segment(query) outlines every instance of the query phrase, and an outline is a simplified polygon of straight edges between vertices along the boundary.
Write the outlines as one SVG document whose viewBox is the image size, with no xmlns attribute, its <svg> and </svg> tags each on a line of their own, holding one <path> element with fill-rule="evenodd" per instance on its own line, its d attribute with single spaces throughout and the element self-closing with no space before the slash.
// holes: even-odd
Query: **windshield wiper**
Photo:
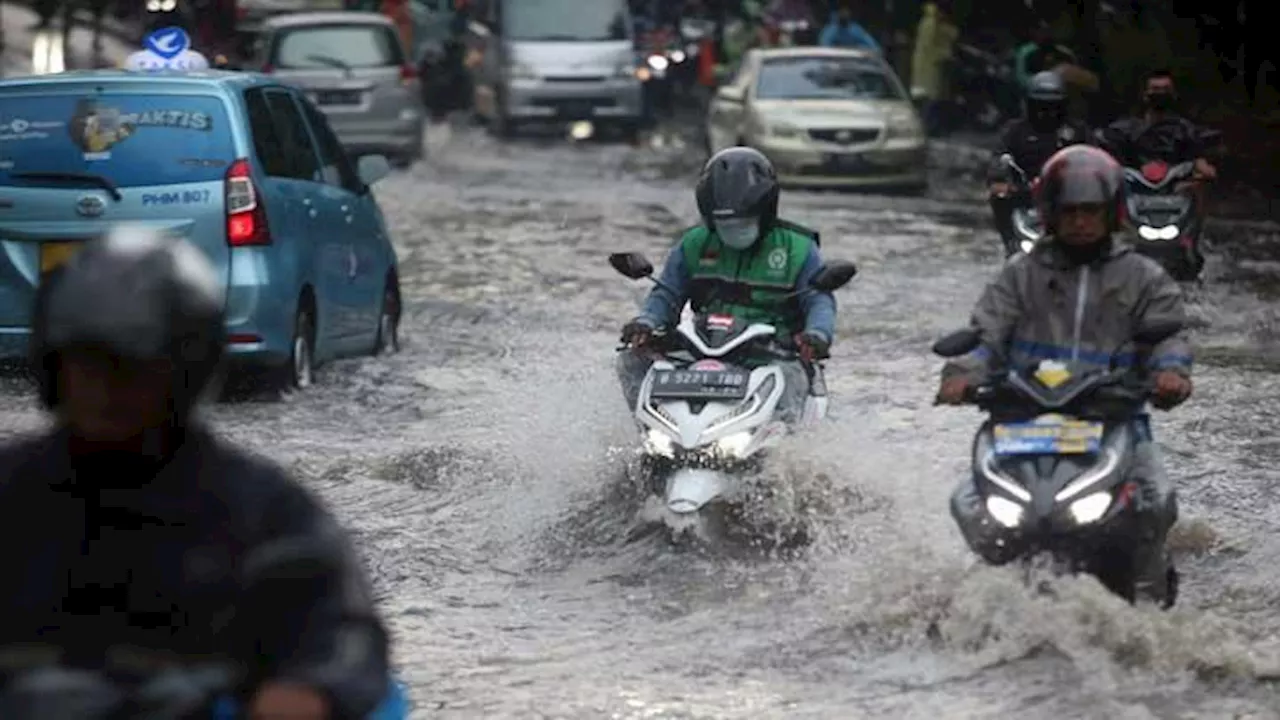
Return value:
<svg viewBox="0 0 1280 720">
<path fill-rule="evenodd" d="M 352 71 L 352 66 L 344 61 L 325 55 L 308 55 L 305 59 L 335 68 L 343 70 L 349 76 Z"/>
<path fill-rule="evenodd" d="M 80 182 L 94 184 L 106 190 L 116 202 L 121 201 L 123 196 L 115 183 L 105 176 L 90 173 L 34 171 L 28 172 L 13 173 L 10 177 L 20 180 Z"/>
</svg>

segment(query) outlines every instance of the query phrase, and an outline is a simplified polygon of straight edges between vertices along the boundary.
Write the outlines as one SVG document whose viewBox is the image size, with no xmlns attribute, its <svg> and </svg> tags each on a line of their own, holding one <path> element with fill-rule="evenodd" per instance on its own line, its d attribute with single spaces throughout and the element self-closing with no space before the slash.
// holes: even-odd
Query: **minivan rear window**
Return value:
<svg viewBox="0 0 1280 720">
<path fill-rule="evenodd" d="M 391 28 L 377 25 L 338 25 L 318 25 L 286 30 L 277 39 L 271 64 L 282 69 L 331 69 L 340 71 L 346 68 L 368 68 L 398 66 L 403 63 L 402 53 L 396 36 Z"/>
<path fill-rule="evenodd" d="M 0 95 L 0 186 L 25 186 L 38 183 L 15 176 L 24 173 L 62 173 L 91 174 L 105 177 L 120 187 L 130 187 L 205 182 L 222 179 L 235 157 L 235 145 L 222 98 L 209 95 L 122 93 L 48 94 L 48 89 L 41 95 Z"/>
</svg>

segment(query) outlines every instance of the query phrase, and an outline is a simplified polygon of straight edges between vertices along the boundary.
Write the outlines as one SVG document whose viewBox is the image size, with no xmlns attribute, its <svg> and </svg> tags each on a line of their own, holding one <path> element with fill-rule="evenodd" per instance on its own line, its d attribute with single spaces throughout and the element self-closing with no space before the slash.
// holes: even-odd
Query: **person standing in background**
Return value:
<svg viewBox="0 0 1280 720">
<path fill-rule="evenodd" d="M 944 123 L 943 115 L 948 96 L 946 68 L 952 57 L 959 30 L 949 17 L 949 0 L 938 0 L 925 4 L 918 26 L 912 60 L 911 75 L 911 94 L 921 106 L 922 117 L 927 134 L 932 137 L 942 132 Z"/>
</svg>

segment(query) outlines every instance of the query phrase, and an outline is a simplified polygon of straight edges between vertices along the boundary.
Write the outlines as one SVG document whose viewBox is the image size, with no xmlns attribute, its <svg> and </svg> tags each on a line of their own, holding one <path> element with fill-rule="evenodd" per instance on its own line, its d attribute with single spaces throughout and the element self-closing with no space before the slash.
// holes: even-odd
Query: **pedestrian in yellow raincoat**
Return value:
<svg viewBox="0 0 1280 720">
<path fill-rule="evenodd" d="M 918 24 L 911 69 L 911 94 L 920 103 L 926 131 L 932 136 L 940 132 L 943 121 L 942 111 L 949 98 L 947 68 L 952 57 L 955 43 L 959 35 L 959 30 L 949 17 L 949 0 L 938 0 L 924 4 L 922 16 Z"/>
</svg>

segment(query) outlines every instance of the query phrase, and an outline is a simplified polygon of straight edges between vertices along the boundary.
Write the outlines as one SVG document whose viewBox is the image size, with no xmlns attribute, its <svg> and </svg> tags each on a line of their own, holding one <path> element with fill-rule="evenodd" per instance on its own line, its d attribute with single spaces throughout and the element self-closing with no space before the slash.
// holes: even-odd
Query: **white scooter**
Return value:
<svg viewBox="0 0 1280 720">
<path fill-rule="evenodd" d="M 652 490 L 632 539 L 665 527 L 674 540 L 689 534 L 708 542 L 723 535 L 726 509 L 738 503 L 742 474 L 757 469 L 764 454 L 788 433 L 788 426 L 774 415 L 785 388 L 786 377 L 777 364 L 800 359 L 789 337 L 780 337 L 774 325 L 745 323 L 729 315 L 703 314 L 684 318 L 673 332 L 657 332 L 651 344 L 657 356 L 644 380 L 634 410 L 641 435 L 643 462 Z M 825 417 L 828 401 L 821 363 L 818 357 L 804 363 L 811 383 L 799 424 L 814 424 Z M 835 261 L 823 267 L 809 289 L 795 293 L 795 297 L 814 291 L 831 292 L 849 283 L 858 271 L 852 263 Z M 611 266 L 629 278 L 655 280 L 651 263 L 640 253 L 621 253 L 610 256 Z M 636 351 L 627 345 L 619 351 Z"/>
</svg>

